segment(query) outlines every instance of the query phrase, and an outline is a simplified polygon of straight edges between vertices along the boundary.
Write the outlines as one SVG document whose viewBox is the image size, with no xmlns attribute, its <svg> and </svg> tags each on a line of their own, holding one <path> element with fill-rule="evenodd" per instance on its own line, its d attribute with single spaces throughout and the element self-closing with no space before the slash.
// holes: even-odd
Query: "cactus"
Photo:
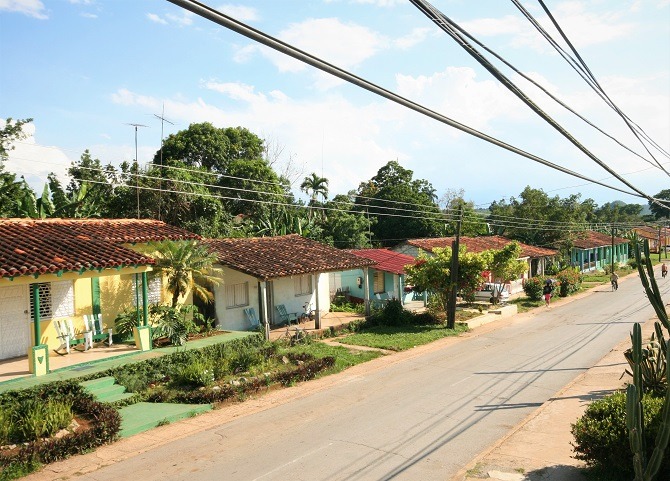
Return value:
<svg viewBox="0 0 670 481">
<path fill-rule="evenodd" d="M 664 453 L 670 440 L 670 362 L 666 362 L 666 381 L 665 398 L 660 427 L 655 442 L 655 447 L 648 461 L 645 458 L 646 449 L 644 442 L 643 410 L 641 401 L 643 394 L 642 365 L 642 345 L 641 326 L 636 322 L 631 338 L 632 342 L 632 352 L 633 384 L 628 386 L 626 393 L 626 422 L 629 433 L 629 439 L 632 453 L 635 476 L 634 481 L 653 481 L 656 477 L 661 465 Z M 670 331 L 667 314 L 656 283 L 649 255 L 648 241 L 644 243 L 646 272 L 641 262 L 638 262 L 638 271 L 646 293 L 661 323 Z M 665 346 L 666 352 L 666 360 L 670 358 L 670 348 L 665 341 L 659 325 L 656 330 L 661 346 Z M 637 259 L 640 259 L 639 243 L 635 241 L 634 246 Z"/>
</svg>

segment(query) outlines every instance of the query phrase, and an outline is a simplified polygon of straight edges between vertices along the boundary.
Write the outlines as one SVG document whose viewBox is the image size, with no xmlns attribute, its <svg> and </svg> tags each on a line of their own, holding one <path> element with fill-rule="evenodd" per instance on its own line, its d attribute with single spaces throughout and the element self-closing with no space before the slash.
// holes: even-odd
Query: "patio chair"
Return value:
<svg viewBox="0 0 670 481">
<path fill-rule="evenodd" d="M 61 351 L 64 349 L 68 355 L 72 346 L 72 349 L 78 345 L 83 344 L 83 352 L 89 348 L 89 343 L 86 337 L 82 337 L 78 338 L 71 319 L 66 319 L 62 320 L 57 320 L 53 322 L 56 330 L 58 339 L 61 341 L 61 345 L 53 351 L 60 355 L 64 355 Z"/>
<path fill-rule="evenodd" d="M 292 321 L 297 324 L 298 320 L 298 313 L 288 313 L 285 305 L 281 304 L 276 306 L 276 308 L 279 314 L 282 324 L 286 324 L 290 326 Z"/>
<path fill-rule="evenodd" d="M 113 331 L 110 327 L 105 333 L 103 326 L 101 318 L 101 314 L 94 314 L 90 315 L 84 315 L 84 320 L 87 331 L 91 333 L 91 341 L 103 341 L 107 340 L 109 346 L 113 345 L 112 332 Z"/>
<path fill-rule="evenodd" d="M 245 308 L 244 311 L 245 315 L 247 319 L 250 323 L 251 325 L 251 329 L 256 329 L 260 327 L 260 323 L 253 307 L 249 307 L 251 308 Z"/>
</svg>

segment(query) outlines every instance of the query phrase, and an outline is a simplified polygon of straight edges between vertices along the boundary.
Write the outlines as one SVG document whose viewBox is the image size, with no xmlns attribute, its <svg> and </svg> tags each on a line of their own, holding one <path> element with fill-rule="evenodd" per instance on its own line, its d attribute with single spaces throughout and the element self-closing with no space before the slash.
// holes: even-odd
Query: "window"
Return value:
<svg viewBox="0 0 670 481">
<path fill-rule="evenodd" d="M 226 306 L 228 308 L 234 308 L 248 306 L 249 304 L 249 290 L 248 281 L 243 283 L 227 285 L 225 286 Z"/>
<path fill-rule="evenodd" d="M 147 294 L 148 304 L 162 304 L 162 276 L 158 275 L 155 277 L 148 278 L 147 287 Z M 139 274 L 136 285 L 134 275 L 133 278 L 133 287 L 132 300 L 133 306 L 136 306 L 138 300 L 140 305 L 142 304 L 142 278 Z"/>
<path fill-rule="evenodd" d="M 294 284 L 295 296 L 309 295 L 313 292 L 312 283 L 312 275 L 304 275 L 300 276 L 294 277 Z"/>
<path fill-rule="evenodd" d="M 375 294 L 380 293 L 385 293 L 385 285 L 384 272 L 380 271 L 374 271 L 373 278 L 373 291 Z"/>
<path fill-rule="evenodd" d="M 46 320 L 59 317 L 66 317 L 74 315 L 74 291 L 72 281 L 62 281 L 64 282 L 42 283 L 38 283 L 39 310 L 40 320 Z M 30 291 L 30 311 L 31 321 L 34 321 L 34 301 L 33 290 L 31 286 Z"/>
</svg>

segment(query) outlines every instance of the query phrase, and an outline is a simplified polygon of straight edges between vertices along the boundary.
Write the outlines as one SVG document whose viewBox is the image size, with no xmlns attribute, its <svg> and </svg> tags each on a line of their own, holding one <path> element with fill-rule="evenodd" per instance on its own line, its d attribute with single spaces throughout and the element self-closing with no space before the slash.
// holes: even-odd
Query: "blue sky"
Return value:
<svg viewBox="0 0 670 481">
<path fill-rule="evenodd" d="M 190 123 L 208 121 L 219 127 L 244 126 L 268 141 L 275 167 L 298 181 L 313 171 L 330 179 L 331 196 L 354 189 L 392 159 L 434 184 L 440 197 L 448 190 L 464 189 L 466 198 L 480 205 L 519 194 L 527 184 L 562 197 L 578 193 L 601 204 L 616 199 L 642 204 L 643 200 L 569 177 L 443 125 L 275 52 L 162 0 L 0 0 L 0 118 L 35 118 L 28 139 L 16 145 L 6 168 L 25 176 L 34 187 L 42 184 L 51 170 L 63 175 L 64 169 L 86 149 L 106 164 L 135 159 L 133 123 L 148 125 L 138 131 L 139 163 L 149 162 L 160 146 L 161 124 L 153 115 L 163 111 L 173 125 L 165 124 L 165 135 L 187 128 Z M 254 0 L 224 4 L 209 0 L 204 3 L 403 96 L 532 153 L 593 178 L 605 179 L 610 175 L 581 153 L 513 96 L 406 0 Z M 670 152 L 670 0 L 545 1 L 611 98 L 665 150 Z M 433 0 L 436 7 L 593 122 L 638 152 L 644 152 L 623 124 L 536 32 L 509 0 Z M 574 118 L 505 68 L 502 69 L 600 158 L 637 187 L 651 195 L 670 187 L 669 177 Z M 553 33 L 536 0 L 523 3 Z M 665 163 L 669 160 L 654 151 L 656 158 Z M 610 184 L 623 187 L 617 180 L 607 179 Z"/>
</svg>

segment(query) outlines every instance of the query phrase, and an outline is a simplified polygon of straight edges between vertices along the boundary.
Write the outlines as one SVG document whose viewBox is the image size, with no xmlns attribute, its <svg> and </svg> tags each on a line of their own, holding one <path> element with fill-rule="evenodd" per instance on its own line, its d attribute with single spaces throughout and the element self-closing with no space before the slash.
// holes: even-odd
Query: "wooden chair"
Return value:
<svg viewBox="0 0 670 481">
<path fill-rule="evenodd" d="M 276 306 L 276 308 L 279 314 L 282 324 L 286 324 L 290 326 L 292 321 L 297 324 L 298 320 L 298 313 L 288 313 L 285 305 L 281 304 Z"/>
<path fill-rule="evenodd" d="M 101 318 L 101 314 L 96 314 L 92 315 L 84 315 L 84 320 L 87 331 L 91 333 L 91 341 L 103 341 L 107 340 L 109 346 L 111 346 L 113 343 L 112 335 L 113 329 L 109 328 L 105 333 L 103 326 Z"/>
<path fill-rule="evenodd" d="M 248 321 L 249 321 L 251 325 L 251 329 L 256 329 L 260 327 L 260 323 L 253 307 L 249 307 L 251 308 L 245 308 L 244 311 L 246 317 Z"/>
<path fill-rule="evenodd" d="M 83 343 L 83 351 L 87 350 L 90 346 L 87 337 L 80 337 L 78 338 L 71 319 L 65 319 L 63 320 L 55 320 L 54 323 L 58 338 L 61 342 L 61 345 L 54 350 L 58 354 L 63 355 L 62 350 L 64 349 L 68 355 L 72 346 L 73 348 Z"/>
</svg>

